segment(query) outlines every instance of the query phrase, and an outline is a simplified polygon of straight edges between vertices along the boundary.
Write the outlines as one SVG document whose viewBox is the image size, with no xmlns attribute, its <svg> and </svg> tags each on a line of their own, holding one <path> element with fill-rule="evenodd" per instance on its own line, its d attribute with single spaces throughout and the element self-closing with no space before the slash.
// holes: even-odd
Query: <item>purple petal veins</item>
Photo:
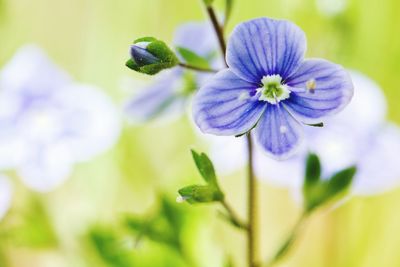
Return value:
<svg viewBox="0 0 400 267">
<path fill-rule="evenodd" d="M 255 128 L 257 141 L 266 152 L 277 159 L 283 159 L 292 155 L 301 144 L 302 136 L 301 122 L 306 123 L 320 122 L 325 118 L 342 110 L 351 100 L 353 93 L 353 87 L 350 77 L 342 67 L 324 60 L 315 59 L 305 60 L 306 42 L 305 35 L 301 29 L 289 21 L 259 18 L 241 24 L 235 28 L 228 42 L 226 58 L 230 70 L 221 71 L 203 87 L 199 91 L 195 98 L 193 111 L 196 123 L 203 132 L 219 135 L 236 135 Z"/>
</svg>

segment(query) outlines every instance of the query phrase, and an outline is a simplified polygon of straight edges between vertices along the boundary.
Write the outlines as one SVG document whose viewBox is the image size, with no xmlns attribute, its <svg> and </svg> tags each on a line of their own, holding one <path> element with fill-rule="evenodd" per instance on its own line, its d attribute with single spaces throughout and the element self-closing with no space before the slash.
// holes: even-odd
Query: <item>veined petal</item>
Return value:
<svg viewBox="0 0 400 267">
<path fill-rule="evenodd" d="M 263 76 L 278 74 L 284 78 L 292 74 L 300 65 L 303 60 L 304 54 L 306 50 L 306 39 L 303 31 L 293 23 L 283 20 L 277 20 L 266 18 L 259 18 L 242 23 L 235 28 L 229 40 L 227 50 L 227 63 L 234 73 L 246 80 L 256 82 L 260 82 Z"/>
<path fill-rule="evenodd" d="M 341 66 L 322 59 L 311 59 L 305 61 L 297 71 L 290 77 L 285 80 L 286 84 L 290 87 L 297 88 L 291 94 L 289 99 L 284 102 L 285 107 L 297 118 L 304 123 L 316 123 L 321 122 L 321 119 L 334 114 L 342 110 L 350 101 L 353 95 L 353 85 L 349 74 Z M 299 88 L 305 89 L 302 92 Z M 312 88 L 309 87 L 311 82 Z"/>
<path fill-rule="evenodd" d="M 386 100 L 382 90 L 373 80 L 359 72 L 351 70 L 349 72 L 354 85 L 354 95 L 350 102 L 343 110 L 343 111 L 337 114 L 330 119 L 324 122 L 325 126 L 331 125 L 332 126 L 338 125 L 347 129 L 352 127 L 352 132 L 358 131 L 360 135 L 365 134 L 369 135 L 379 129 L 386 120 L 387 106 Z M 375 108 L 371 108 L 372 105 Z"/>
<path fill-rule="evenodd" d="M 301 124 L 297 121 L 279 104 L 275 105 L 268 105 L 264 113 L 255 130 L 256 132 L 256 137 L 259 145 L 263 147 L 265 152 L 274 158 L 280 160 L 286 159 L 295 153 L 296 153 L 301 144 L 303 132 Z"/>
<path fill-rule="evenodd" d="M 199 128 L 205 133 L 209 133 L 217 135 L 236 135 L 244 133 L 250 130 L 258 121 L 266 106 L 265 102 L 261 101 L 256 98 L 251 97 L 252 92 L 255 92 L 257 85 L 243 80 L 237 76 L 230 70 L 223 70 L 218 73 L 203 87 L 199 90 L 194 99 L 193 108 L 194 119 Z"/>
</svg>

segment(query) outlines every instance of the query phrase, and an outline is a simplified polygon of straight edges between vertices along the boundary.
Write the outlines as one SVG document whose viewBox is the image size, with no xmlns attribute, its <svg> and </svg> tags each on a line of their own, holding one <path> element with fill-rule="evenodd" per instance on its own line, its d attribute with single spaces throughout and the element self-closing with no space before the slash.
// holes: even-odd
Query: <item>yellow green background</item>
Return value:
<svg viewBox="0 0 400 267">
<path fill-rule="evenodd" d="M 87 238 L 88 232 L 94 225 L 117 229 L 126 213 L 141 214 L 155 208 L 160 191 L 174 200 L 177 189 L 187 184 L 201 181 L 190 158 L 189 147 L 204 148 L 193 132 L 189 117 L 166 124 L 152 124 L 138 127 L 126 125 L 116 147 L 88 163 L 78 165 L 65 185 L 51 193 L 39 194 L 26 189 L 12 173 L 15 190 L 12 208 L 0 225 L 0 267 L 76 267 L 121 266 L 103 260 Z M 136 37 L 153 36 L 171 42 L 175 27 L 185 22 L 207 18 L 199 0 L 0 0 L 0 67 L 7 62 L 21 45 L 32 42 L 41 46 L 58 65 L 70 73 L 76 80 L 101 86 L 120 107 L 135 88 L 125 88 L 127 79 L 145 80 L 149 78 L 134 73 L 125 67 L 129 45 Z M 400 123 L 400 31 L 400 2 L 396 0 L 349 0 L 347 9 L 342 14 L 328 18 L 318 11 L 314 0 L 236 0 L 229 29 L 239 22 L 253 18 L 265 16 L 292 20 L 304 30 L 308 38 L 308 56 L 323 57 L 364 73 L 381 85 L 388 100 L 390 120 Z M 396 189 L 383 195 L 353 198 L 334 210 L 322 209 L 310 218 L 293 250 L 278 266 L 329 267 L 382 267 L 400 266 L 400 191 Z M 218 219 L 215 206 L 181 206 L 190 217 L 185 236 L 188 241 L 188 253 L 199 266 L 206 267 L 222 266 L 226 254 L 232 256 L 238 267 L 244 266 L 245 255 L 245 236 Z M 260 239 L 264 258 L 268 257 L 286 235 L 300 213 L 300 209 L 287 190 L 275 188 L 267 184 L 260 184 L 261 197 L 259 207 L 262 214 Z M 144 242 L 138 249 L 132 249 L 132 255 L 141 259 L 143 266 L 187 266 L 183 263 L 171 264 L 174 252 L 164 247 Z M 241 214 L 245 216 L 246 198 L 244 173 L 239 172 L 234 175 L 220 178 L 229 200 Z M 221 14 L 223 5 L 217 1 Z"/>
</svg>

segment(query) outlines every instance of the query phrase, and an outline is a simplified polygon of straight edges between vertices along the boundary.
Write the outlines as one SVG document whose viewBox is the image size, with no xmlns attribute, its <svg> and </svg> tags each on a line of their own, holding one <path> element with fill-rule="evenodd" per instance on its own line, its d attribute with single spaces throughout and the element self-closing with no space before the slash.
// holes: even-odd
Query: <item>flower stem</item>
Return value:
<svg viewBox="0 0 400 267">
<path fill-rule="evenodd" d="M 285 257 L 290 250 L 292 246 L 296 240 L 299 234 L 300 229 L 301 229 L 305 222 L 307 217 L 308 217 L 308 213 L 304 212 L 303 213 L 299 218 L 293 227 L 289 235 L 288 236 L 280 246 L 273 256 L 268 262 L 265 266 L 267 267 L 271 267 L 275 265 L 278 261 Z"/>
<path fill-rule="evenodd" d="M 218 70 L 206 68 L 203 68 L 195 66 L 181 62 L 179 64 L 180 67 L 196 71 L 204 72 L 217 73 L 218 71 Z"/>
<path fill-rule="evenodd" d="M 253 147 L 251 135 L 249 132 L 247 135 L 248 165 L 248 223 L 248 229 L 247 234 L 248 242 L 247 246 L 248 260 L 248 267 L 256 267 L 258 260 L 258 226 L 257 201 L 258 197 L 256 185 L 256 181 L 253 170 Z"/>
<path fill-rule="evenodd" d="M 248 263 L 248 267 L 257 267 L 258 263 L 258 222 L 257 209 L 257 194 L 256 181 L 253 170 L 253 146 L 251 136 L 249 132 L 247 135 L 248 165 L 248 224 L 246 230 L 248 240 L 247 245 Z M 218 39 L 219 44 L 226 66 L 228 67 L 226 60 L 226 44 L 224 36 L 223 27 L 219 23 L 214 10 L 212 6 L 206 6 L 207 12 L 212 23 Z"/>
<path fill-rule="evenodd" d="M 232 207 L 224 200 L 223 199 L 220 203 L 225 209 L 228 214 L 229 218 L 228 219 L 237 227 L 243 230 L 248 230 L 248 225 L 240 219 L 234 211 Z"/>
<path fill-rule="evenodd" d="M 226 52 L 226 46 L 223 29 L 221 25 L 219 23 L 214 10 L 212 6 L 208 6 L 206 7 L 208 15 L 212 23 L 216 33 L 221 51 L 224 59 L 225 61 L 225 66 L 226 64 L 226 60 L 225 56 Z"/>
</svg>

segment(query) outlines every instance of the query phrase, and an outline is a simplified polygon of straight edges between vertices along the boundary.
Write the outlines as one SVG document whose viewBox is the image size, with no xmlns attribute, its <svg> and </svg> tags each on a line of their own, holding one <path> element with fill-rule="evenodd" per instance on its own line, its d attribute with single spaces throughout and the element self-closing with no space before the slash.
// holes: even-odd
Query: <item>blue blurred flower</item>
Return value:
<svg viewBox="0 0 400 267">
<path fill-rule="evenodd" d="M 339 170 L 356 164 L 358 168 L 352 187 L 352 194 L 367 195 L 381 193 L 400 185 L 400 167 L 398 163 L 396 154 L 400 147 L 400 128 L 394 124 L 386 121 L 386 103 L 385 98 L 379 86 L 362 74 L 352 71 L 351 75 L 354 83 L 354 97 L 350 104 L 337 116 L 333 117 L 326 121 L 324 129 L 314 128 L 309 128 L 304 148 L 294 157 L 284 162 L 279 162 L 266 158 L 259 152 L 255 159 L 255 170 L 257 177 L 276 185 L 291 188 L 298 192 L 303 182 L 304 162 L 309 150 L 319 155 L 326 176 Z"/>
<path fill-rule="evenodd" d="M 201 86 L 212 75 L 205 73 L 198 73 L 178 67 L 162 71 L 150 85 L 140 90 L 127 104 L 125 109 L 132 122 L 137 123 L 142 123 L 160 117 L 165 117 L 183 114 L 188 100 L 195 90 Z M 218 57 L 217 40 L 211 25 L 201 22 L 189 22 L 181 26 L 177 29 L 173 43 L 175 47 L 182 47 L 190 50 L 194 52 L 198 55 L 208 60 L 210 66 L 217 68 L 222 66 L 222 58 Z M 185 59 L 180 57 L 180 61 L 185 62 Z"/>
<path fill-rule="evenodd" d="M 25 184 L 38 191 L 48 191 L 60 185 L 69 175 L 75 163 L 88 160 L 109 148 L 115 143 L 119 135 L 120 129 L 119 117 L 116 109 L 110 99 L 96 87 L 74 83 L 67 74 L 57 68 L 44 54 L 40 49 L 34 46 L 26 46 L 20 50 L 1 72 L 0 81 L 0 126 L 2 130 L 0 134 L 0 169 L 15 169 Z"/>
<path fill-rule="evenodd" d="M 10 207 L 11 203 L 12 193 L 12 187 L 9 181 L 8 182 L 8 178 L 3 175 L 0 175 L 0 220 L 2 219 Z"/>
<path fill-rule="evenodd" d="M 343 109 L 351 99 L 353 92 L 353 85 L 347 72 L 340 66 L 321 59 L 303 59 L 306 48 L 306 40 L 303 31 L 292 23 L 287 21 L 260 18 L 243 23 L 236 27 L 228 43 L 226 59 L 230 69 L 221 71 L 199 90 L 194 100 L 193 109 L 195 122 L 203 132 L 218 135 L 241 135 L 255 128 L 256 139 L 263 149 L 268 154 L 277 159 L 284 159 L 295 153 L 301 143 L 303 130 L 300 123 L 310 124 L 319 123 L 325 118 Z"/>
</svg>

